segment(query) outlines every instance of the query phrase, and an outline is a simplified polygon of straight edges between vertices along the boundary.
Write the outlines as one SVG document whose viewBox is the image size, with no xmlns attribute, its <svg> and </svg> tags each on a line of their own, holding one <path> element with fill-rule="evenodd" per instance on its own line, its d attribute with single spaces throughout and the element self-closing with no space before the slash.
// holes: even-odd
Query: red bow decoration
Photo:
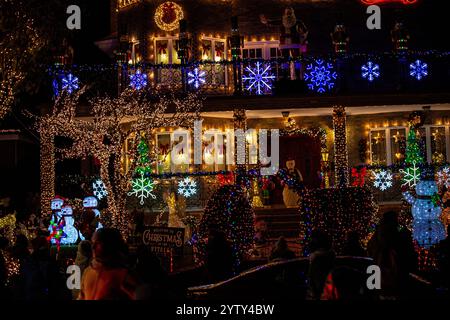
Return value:
<svg viewBox="0 0 450 320">
<path fill-rule="evenodd" d="M 169 151 L 169 144 L 163 144 L 165 145 L 160 145 L 159 149 L 160 149 L 162 155 L 167 155 Z"/>
<path fill-rule="evenodd" d="M 224 50 L 223 45 L 217 45 L 216 43 L 215 49 L 215 53 L 216 57 L 222 57 Z"/>
<path fill-rule="evenodd" d="M 221 186 L 222 186 L 234 183 L 234 176 L 233 172 L 231 172 L 227 174 L 218 174 L 217 178 Z"/>
<path fill-rule="evenodd" d="M 163 54 L 167 54 L 167 44 L 165 43 L 159 43 L 158 46 L 158 52 L 161 56 Z"/>
<path fill-rule="evenodd" d="M 205 44 L 206 43 L 202 44 L 202 54 L 205 55 L 209 55 L 211 49 L 211 45 Z"/>
<path fill-rule="evenodd" d="M 356 168 L 352 168 L 352 174 L 351 174 L 354 179 L 352 183 L 352 186 L 359 187 L 363 187 L 365 183 L 365 178 L 367 170 L 366 168 L 362 168 L 359 172 Z"/>
</svg>

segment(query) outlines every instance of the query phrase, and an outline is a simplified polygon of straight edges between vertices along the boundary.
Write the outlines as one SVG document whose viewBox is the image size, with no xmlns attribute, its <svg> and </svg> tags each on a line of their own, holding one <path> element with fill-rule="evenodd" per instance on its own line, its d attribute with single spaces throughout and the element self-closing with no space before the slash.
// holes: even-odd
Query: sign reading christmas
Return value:
<svg viewBox="0 0 450 320">
<path fill-rule="evenodd" d="M 184 236 L 185 230 L 184 228 L 153 227 L 149 227 L 143 234 L 143 243 L 148 246 L 149 246 L 152 252 L 158 255 L 167 255 L 171 254 L 176 255 L 182 255 L 183 253 Z"/>
</svg>

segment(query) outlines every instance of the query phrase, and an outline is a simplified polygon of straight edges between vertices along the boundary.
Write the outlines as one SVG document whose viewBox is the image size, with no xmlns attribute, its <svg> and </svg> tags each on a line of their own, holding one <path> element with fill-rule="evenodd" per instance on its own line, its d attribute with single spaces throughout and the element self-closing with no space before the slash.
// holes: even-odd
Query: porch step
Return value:
<svg viewBox="0 0 450 320">
<path fill-rule="evenodd" d="M 255 210 L 256 221 L 264 221 L 267 226 L 267 231 L 266 236 L 270 238 L 278 238 L 283 235 L 286 238 L 298 238 L 300 230 L 301 217 L 299 213 L 297 208 L 264 208 Z"/>
</svg>

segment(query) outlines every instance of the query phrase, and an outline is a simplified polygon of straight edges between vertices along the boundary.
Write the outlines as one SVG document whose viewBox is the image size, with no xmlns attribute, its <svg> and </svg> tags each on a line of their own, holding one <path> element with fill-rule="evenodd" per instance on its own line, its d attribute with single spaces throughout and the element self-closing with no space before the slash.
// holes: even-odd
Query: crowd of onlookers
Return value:
<svg viewBox="0 0 450 320">
<path fill-rule="evenodd" d="M 140 246 L 132 253 L 117 229 L 103 228 L 96 231 L 90 240 L 81 241 L 78 245 L 76 257 L 71 262 L 79 267 L 82 276 L 80 289 L 74 288 L 68 289 L 66 271 L 68 264 L 61 264 L 62 259 L 56 259 L 44 233 L 30 241 L 23 235 L 18 235 L 12 247 L 5 238 L 1 238 L 0 259 L 0 295 L 5 299 L 45 300 L 78 299 L 82 300 L 123 299 L 135 299 L 142 300 L 183 298 L 183 290 L 178 290 L 158 258 L 146 246 Z M 384 215 L 367 245 L 364 249 L 357 234 L 351 231 L 348 235 L 343 254 L 348 256 L 369 257 L 373 259 L 373 264 L 378 265 L 381 271 L 381 284 L 380 297 L 387 299 L 400 299 L 408 296 L 410 273 L 417 271 L 417 256 L 411 235 L 406 229 L 399 228 L 396 212 L 389 212 Z M 308 277 L 309 299 L 363 299 L 367 275 L 351 266 L 335 266 L 336 255 L 329 235 L 316 229 L 311 236 Z M 235 257 L 228 241 L 220 230 L 212 229 L 208 240 L 204 270 L 208 282 L 212 283 L 233 277 Z M 450 241 L 448 238 L 438 245 L 439 257 L 438 264 L 442 277 L 442 284 L 448 288 L 450 271 Z M 284 238 L 280 238 L 271 252 L 270 260 L 288 260 L 296 258 Z M 17 261 L 19 268 L 12 276 L 8 270 L 8 262 L 11 258 Z"/>
</svg>

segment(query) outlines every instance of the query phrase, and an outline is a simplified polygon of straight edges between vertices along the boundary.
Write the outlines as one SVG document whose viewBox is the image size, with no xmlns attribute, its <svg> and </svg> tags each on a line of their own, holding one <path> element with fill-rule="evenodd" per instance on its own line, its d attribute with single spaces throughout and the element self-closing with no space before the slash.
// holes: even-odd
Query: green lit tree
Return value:
<svg viewBox="0 0 450 320">
<path fill-rule="evenodd" d="M 419 145 L 414 128 L 410 128 L 407 140 L 406 154 L 406 158 L 405 160 L 406 164 L 410 165 L 417 164 L 415 165 L 421 164 L 425 161 L 424 160 L 421 154 L 420 146 Z"/>
</svg>

